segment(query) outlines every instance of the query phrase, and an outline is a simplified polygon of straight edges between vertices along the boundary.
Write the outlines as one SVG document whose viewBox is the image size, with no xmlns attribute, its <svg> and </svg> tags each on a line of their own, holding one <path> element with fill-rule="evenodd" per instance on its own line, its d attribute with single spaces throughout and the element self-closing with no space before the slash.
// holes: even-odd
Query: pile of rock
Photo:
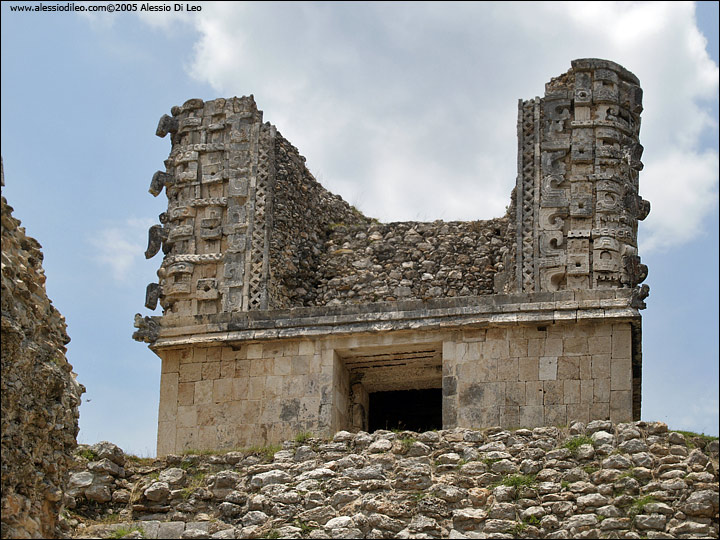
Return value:
<svg viewBox="0 0 720 540">
<path fill-rule="evenodd" d="M 576 423 L 566 430 L 553 427 L 511 430 L 492 428 L 483 430 L 455 429 L 421 433 L 378 431 L 373 434 L 338 432 L 330 441 L 302 436 L 279 447 L 212 455 L 169 456 L 145 464 L 128 458 L 110 443 L 80 448 L 68 502 L 74 506 L 69 521 L 78 537 L 95 537 L 206 538 L 718 538 L 718 441 L 668 431 L 666 424 L 639 422 L 615 425 L 603 420 L 587 424 Z"/>
</svg>

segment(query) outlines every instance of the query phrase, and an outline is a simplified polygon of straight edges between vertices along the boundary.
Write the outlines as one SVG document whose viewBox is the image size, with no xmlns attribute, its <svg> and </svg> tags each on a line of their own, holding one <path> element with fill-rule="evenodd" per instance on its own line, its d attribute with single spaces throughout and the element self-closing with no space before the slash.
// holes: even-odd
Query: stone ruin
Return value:
<svg viewBox="0 0 720 540">
<path fill-rule="evenodd" d="M 58 534 L 58 515 L 77 443 L 80 397 L 85 388 L 77 382 L 65 355 L 68 341 L 65 320 L 47 297 L 40 244 L 26 234 L 3 195 L 1 202 L 2 267 L 1 286 L 2 323 L 1 334 L 1 364 L 0 393 L 2 404 L 2 504 L 0 538 L 55 538 Z M 1 184 L 5 185 L 3 172 Z"/>
<path fill-rule="evenodd" d="M 157 136 L 171 135 L 172 148 L 164 170 L 154 174 L 149 191 L 156 196 L 165 188 L 169 207 L 150 230 L 146 258 L 164 252 L 157 282 L 147 286 L 145 306 L 153 311 L 160 304 L 163 316 L 135 316 L 135 340 L 147 342 L 162 361 L 157 455 L 192 449 L 227 448 L 281 441 L 305 430 L 316 434 L 389 428 L 420 430 L 460 427 L 567 425 L 571 420 L 639 421 L 641 398 L 641 310 L 649 290 L 642 282 L 648 274 L 637 253 L 637 223 L 649 213 L 649 204 L 637 195 L 642 148 L 638 141 L 642 95 L 638 79 L 623 67 L 606 60 L 580 59 L 564 74 L 547 82 L 544 97 L 518 102 L 518 176 L 506 216 L 486 221 L 378 223 L 324 189 L 304 166 L 305 158 L 270 124 L 264 122 L 252 96 L 208 101 L 193 98 L 160 119 Z"/>
</svg>

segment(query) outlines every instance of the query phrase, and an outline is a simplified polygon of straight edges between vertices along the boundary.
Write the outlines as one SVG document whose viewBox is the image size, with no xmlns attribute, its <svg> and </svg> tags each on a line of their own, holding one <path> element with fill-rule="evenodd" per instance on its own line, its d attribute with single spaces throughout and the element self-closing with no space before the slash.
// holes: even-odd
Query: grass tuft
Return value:
<svg viewBox="0 0 720 540">
<path fill-rule="evenodd" d="M 275 453 L 281 450 L 281 445 L 270 445 L 266 446 L 255 446 L 247 448 L 242 451 L 250 455 L 256 455 L 260 457 L 269 462 L 274 458 Z"/>
<path fill-rule="evenodd" d="M 577 436 L 566 441 L 563 446 L 569 450 L 574 457 L 577 454 L 579 447 L 585 444 L 589 444 L 592 445 L 592 439 L 588 437 L 584 436 Z"/>
<path fill-rule="evenodd" d="M 133 526 L 131 527 L 121 527 L 112 532 L 107 538 L 114 539 L 120 539 L 135 531 L 139 531 L 143 537 L 145 537 L 145 533 L 143 528 L 139 526 Z"/>
<path fill-rule="evenodd" d="M 647 504 L 658 502 L 654 496 L 650 495 L 645 495 L 634 500 L 629 509 L 628 514 L 632 517 L 643 512 L 644 509 Z"/>
<path fill-rule="evenodd" d="M 294 438 L 294 441 L 297 443 L 303 444 L 313 437 L 313 436 L 312 432 L 306 431 L 298 433 Z"/>
<path fill-rule="evenodd" d="M 491 488 L 497 487 L 501 485 L 518 488 L 523 487 L 530 487 L 536 483 L 536 475 L 529 475 L 515 474 L 507 476 L 500 481 L 495 483 L 491 485 Z"/>
<path fill-rule="evenodd" d="M 80 457 L 89 461 L 95 461 L 98 459 L 98 455 L 89 448 L 84 448 L 84 449 L 77 451 L 76 455 Z"/>
</svg>

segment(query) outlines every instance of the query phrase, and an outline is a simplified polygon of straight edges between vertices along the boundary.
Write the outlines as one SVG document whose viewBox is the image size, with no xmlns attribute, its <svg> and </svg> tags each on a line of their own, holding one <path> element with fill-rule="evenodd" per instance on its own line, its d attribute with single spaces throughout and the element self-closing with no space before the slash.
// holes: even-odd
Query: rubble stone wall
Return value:
<svg viewBox="0 0 720 540">
<path fill-rule="evenodd" d="M 40 244 L 26 234 L 18 219 L 12 216 L 12 208 L 2 196 L 1 222 L 2 226 L 2 329 L 1 348 L 2 376 L 0 380 L 0 392 L 2 403 L 2 538 L 56 538 L 56 524 L 78 431 L 80 396 L 84 389 L 77 382 L 65 355 L 68 338 L 64 319 L 48 299 L 45 289 L 45 276 L 41 265 L 43 258 Z"/>
<path fill-rule="evenodd" d="M 718 538 L 718 441 L 671 431 L 661 422 L 616 423 L 596 421 L 573 423 L 569 428 L 547 427 L 510 430 L 494 427 L 482 430 L 456 429 L 422 432 L 337 432 L 329 439 L 303 433 L 279 446 L 204 455 L 189 453 L 145 461 L 110 450 L 107 442 L 78 451 L 71 484 L 74 506 L 69 524 L 75 538 L 141 537 L 146 538 L 375 538 L 622 538 Z"/>
</svg>

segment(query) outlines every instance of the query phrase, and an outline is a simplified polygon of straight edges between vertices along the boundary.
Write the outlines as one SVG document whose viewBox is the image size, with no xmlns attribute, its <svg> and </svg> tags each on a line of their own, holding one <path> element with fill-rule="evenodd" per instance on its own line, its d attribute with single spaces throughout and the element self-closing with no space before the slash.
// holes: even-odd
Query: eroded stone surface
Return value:
<svg viewBox="0 0 720 540">
<path fill-rule="evenodd" d="M 68 338 L 64 319 L 46 296 L 41 247 L 36 240 L 26 235 L 18 220 L 12 216 L 12 209 L 2 196 L 2 294 L 2 373 L 0 391 L 2 398 L 2 538 L 48 538 L 57 536 L 57 519 L 68 477 L 68 468 L 76 442 L 80 396 L 85 389 L 75 381 L 75 375 L 65 356 Z"/>
</svg>

